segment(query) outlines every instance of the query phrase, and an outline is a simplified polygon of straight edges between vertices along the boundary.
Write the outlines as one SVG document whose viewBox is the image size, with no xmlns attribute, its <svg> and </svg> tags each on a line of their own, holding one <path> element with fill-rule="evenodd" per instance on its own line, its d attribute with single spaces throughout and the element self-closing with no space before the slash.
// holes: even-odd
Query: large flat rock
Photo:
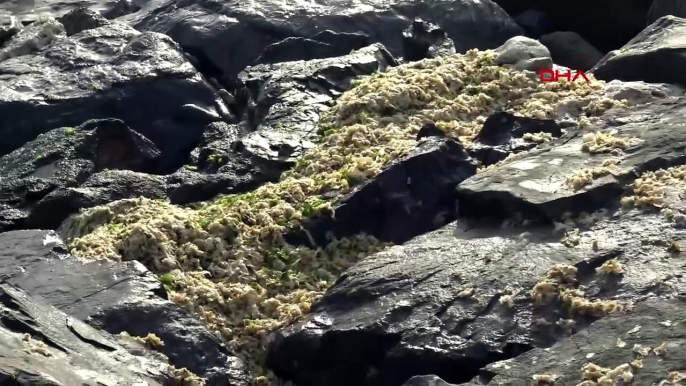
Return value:
<svg viewBox="0 0 686 386">
<path fill-rule="evenodd" d="M 686 127 L 681 117 L 686 111 L 686 100 L 679 98 L 645 104 L 625 111 L 607 112 L 603 117 L 604 122 L 596 126 L 573 131 L 559 140 L 548 143 L 518 159 L 506 161 L 498 167 L 479 174 L 463 182 L 458 188 L 458 197 L 462 214 L 470 216 L 483 215 L 503 218 L 519 214 L 526 217 L 558 219 L 566 212 L 593 211 L 616 199 L 624 190 L 625 184 L 632 181 L 638 173 L 684 162 Z M 639 142 L 620 153 L 590 153 L 582 151 L 585 134 L 599 131 L 607 134 L 614 130 L 618 131 L 614 136 L 621 139 L 636 138 Z M 618 160 L 614 174 L 599 176 L 578 189 L 567 184 L 568 179 L 578 172 L 602 167 L 607 160 Z"/>
<path fill-rule="evenodd" d="M 669 253 L 668 248 L 672 242 L 684 244 L 686 230 L 675 226 L 661 214 L 634 211 L 622 212 L 613 209 L 597 216 L 595 221 L 581 228 L 578 245 L 570 248 L 552 227 L 538 226 L 501 228 L 488 226 L 466 228 L 460 222 L 418 237 L 409 242 L 369 257 L 344 273 L 304 321 L 277 333 L 270 347 L 269 364 L 276 374 L 299 385 L 341 385 L 358 384 L 401 385 L 414 375 L 435 374 L 448 383 L 468 382 L 490 363 L 515 357 L 534 348 L 546 348 L 557 342 L 563 342 L 572 334 L 582 331 L 604 314 L 579 310 L 573 313 L 556 299 L 536 306 L 531 290 L 554 264 L 567 264 L 575 267 L 575 285 L 589 301 L 618 301 L 631 314 L 643 317 L 653 312 L 645 308 L 630 308 L 649 299 L 675 299 L 683 296 L 685 289 L 682 277 L 683 254 Z M 602 275 L 596 269 L 612 258 L 624 265 L 624 274 Z M 610 319 L 622 312 L 604 316 Z"/>
<path fill-rule="evenodd" d="M 98 330 L 27 294 L 24 290 L 2 282 L 0 286 L 0 383 L 7 385 L 83 385 L 94 384 L 107 385 L 111 384 L 122 385 L 144 384 L 152 386 L 160 386 L 175 383 L 174 378 L 168 366 L 153 356 L 133 355 L 118 343 L 116 337 Z"/>
<path fill-rule="evenodd" d="M 73 317 L 112 334 L 118 334 L 125 331 L 135 336 L 145 336 L 149 333 L 154 333 L 163 340 L 164 345 L 160 350 L 176 368 L 185 367 L 212 382 L 234 385 L 245 385 L 247 378 L 240 360 L 230 355 L 224 344 L 197 319 L 168 300 L 166 292 L 159 279 L 153 275 L 138 261 L 118 262 L 102 260 L 85 263 L 69 255 L 60 238 L 52 231 L 35 230 L 0 233 L 0 277 L 6 277 L 5 282 L 23 288 L 28 294 L 42 298 L 49 304 Z"/>
</svg>

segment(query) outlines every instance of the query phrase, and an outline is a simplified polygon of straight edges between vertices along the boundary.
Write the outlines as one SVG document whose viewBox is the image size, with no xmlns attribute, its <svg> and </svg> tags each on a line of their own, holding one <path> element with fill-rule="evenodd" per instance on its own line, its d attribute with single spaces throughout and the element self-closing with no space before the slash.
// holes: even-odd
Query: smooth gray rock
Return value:
<svg viewBox="0 0 686 386">
<path fill-rule="evenodd" d="M 521 71 L 525 70 L 538 72 L 537 71 L 543 69 L 551 69 L 553 65 L 549 50 L 542 44 L 536 40 L 522 36 L 518 36 L 510 39 L 501 46 L 496 49 L 496 53 L 495 64 L 511 67 Z"/>
</svg>

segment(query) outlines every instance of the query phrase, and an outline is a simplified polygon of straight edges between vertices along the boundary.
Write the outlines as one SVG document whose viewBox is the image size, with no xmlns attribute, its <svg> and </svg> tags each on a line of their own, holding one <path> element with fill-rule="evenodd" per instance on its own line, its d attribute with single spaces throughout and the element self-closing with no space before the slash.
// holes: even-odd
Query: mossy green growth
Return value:
<svg viewBox="0 0 686 386">
<path fill-rule="evenodd" d="M 75 132 L 75 129 L 71 127 L 69 127 L 64 129 L 64 135 L 67 136 L 73 136 Z"/>
<path fill-rule="evenodd" d="M 224 159 L 222 156 L 216 154 L 212 154 L 207 157 L 208 161 L 219 165 L 223 163 Z"/>
<path fill-rule="evenodd" d="M 176 281 L 174 277 L 171 273 L 167 273 L 160 276 L 159 275 L 159 279 L 164 286 L 169 290 L 174 288 Z"/>
</svg>

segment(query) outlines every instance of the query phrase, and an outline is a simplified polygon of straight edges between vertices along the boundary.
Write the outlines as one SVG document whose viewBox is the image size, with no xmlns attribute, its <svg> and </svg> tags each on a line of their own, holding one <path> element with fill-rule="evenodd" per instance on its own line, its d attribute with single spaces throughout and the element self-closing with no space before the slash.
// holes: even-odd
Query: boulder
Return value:
<svg viewBox="0 0 686 386">
<path fill-rule="evenodd" d="M 646 15 L 652 0 L 579 0 L 562 4 L 545 0 L 537 0 L 534 8 L 541 10 L 555 22 L 556 30 L 563 31 L 572 31 L 577 33 L 601 51 L 606 52 L 620 47 L 641 32 L 645 26 Z"/>
<path fill-rule="evenodd" d="M 176 381 L 172 371 L 166 363 L 148 353 L 132 354 L 123 346 L 117 342 L 117 338 L 109 334 L 98 330 L 70 316 L 53 306 L 17 287 L 2 281 L 0 285 L 0 380 L 2 384 L 23 386 L 36 385 L 56 386 L 62 385 L 111 384 L 144 384 L 152 386 L 159 386 L 172 384 Z"/>
<path fill-rule="evenodd" d="M 114 24 L 87 30 L 71 36 L 56 39 L 39 50 L 21 51 L 21 56 L 13 55 L 0 63 L 0 71 L 5 74 L 0 81 L 0 120 L 4 123 L 0 132 L 5 140 L 0 143 L 0 155 L 4 155 L 18 148 L 38 135 L 59 127 L 74 127 L 90 119 L 115 118 L 123 120 L 130 128 L 152 141 L 161 153 L 161 169 L 166 172 L 174 171 L 185 162 L 188 154 L 198 143 L 206 124 L 222 120 L 214 106 L 222 103 L 212 88 L 186 59 L 177 44 L 168 37 L 159 33 L 140 32 L 121 24 Z M 32 25 L 13 37 L 18 41 L 24 39 L 24 33 L 31 35 Z M 3 52 L 16 52 L 14 43 L 10 42 Z M 47 21 L 42 25 L 63 27 L 55 21 Z M 34 47 L 34 42 L 25 47 Z M 12 119 L 19 116 L 24 119 Z"/>
<path fill-rule="evenodd" d="M 111 23 L 99 13 L 88 8 L 80 7 L 70 11 L 57 20 L 64 26 L 67 36 L 71 36 L 85 30 L 101 27 Z"/>
<path fill-rule="evenodd" d="M 23 29 L 23 26 L 18 19 L 14 16 L 0 16 L 0 47 L 4 46 L 6 43 L 8 41 L 22 29 Z"/>
<path fill-rule="evenodd" d="M 115 262 L 103 260 L 87 262 L 81 261 L 70 255 L 60 238 L 52 231 L 35 230 L 0 233 L 0 277 L 5 277 L 6 283 L 23 288 L 28 295 L 39 297 L 52 306 L 73 317 L 112 334 L 127 332 L 134 336 L 143 336 L 152 333 L 161 338 L 164 343 L 159 349 L 176 368 L 184 367 L 216 384 L 247 385 L 247 379 L 239 359 L 230 355 L 223 342 L 204 327 L 201 322 L 166 299 L 167 294 L 161 282 L 137 261 Z M 84 355 L 88 351 L 79 351 Z"/>
<path fill-rule="evenodd" d="M 371 235 L 381 240 L 396 243 L 402 243 L 417 235 L 436 229 L 451 221 L 455 215 L 455 186 L 477 172 L 477 162 L 468 155 L 461 143 L 453 139 L 437 137 L 420 138 L 416 147 L 406 155 L 384 168 L 377 177 L 339 199 L 333 206 L 334 217 L 325 216 L 311 220 L 302 226 L 308 231 L 304 234 L 297 230 L 286 237 L 295 244 L 305 244 L 311 240 L 320 245 L 327 245 L 331 233 L 338 238 L 346 237 L 361 233 Z"/>
<path fill-rule="evenodd" d="M 356 76 L 385 71 L 388 67 L 396 64 L 395 60 L 382 45 L 375 44 L 341 57 L 316 60 L 257 65 L 248 68 L 239 75 L 240 85 L 239 98 L 243 98 L 246 108 L 242 116 L 244 123 L 250 128 L 250 132 L 231 144 L 233 151 L 215 153 L 211 155 L 201 151 L 199 161 L 202 165 L 210 156 L 219 157 L 219 172 L 223 163 L 230 162 L 237 157 L 246 157 L 267 175 L 277 179 L 281 172 L 288 169 L 303 152 L 313 147 L 318 137 L 317 127 L 323 113 L 328 111 L 336 97 L 348 89 Z"/>
<path fill-rule="evenodd" d="M 279 42 L 267 46 L 257 59 L 255 60 L 255 64 L 264 64 L 286 62 L 302 60 L 309 60 L 343 56 L 348 54 L 353 50 L 358 50 L 369 45 L 369 36 L 359 33 L 340 33 L 329 30 L 314 35 L 311 39 L 299 37 L 289 37 Z"/>
<path fill-rule="evenodd" d="M 478 378 L 467 385 L 482 384 L 477 381 L 487 381 L 489 385 L 509 385 L 531 381 L 535 375 L 548 376 L 560 384 L 577 384 L 582 382 L 582 377 L 597 382 L 602 377 L 611 382 L 616 379 L 631 379 L 633 384 L 652 385 L 677 383 L 686 376 L 683 370 L 683 359 L 686 355 L 683 340 L 686 333 L 686 325 L 677 321 L 683 320 L 684 304 L 683 299 L 672 299 L 666 300 L 657 298 L 648 300 L 636 306 L 630 314 L 607 318 L 598 321 L 586 329 L 548 348 L 532 350 L 516 358 L 491 364 L 484 368 Z"/>
<path fill-rule="evenodd" d="M 303 386 L 323 384 L 335 385 L 366 384 L 402 385 L 415 375 L 434 374 L 450 384 L 466 383 L 482 373 L 482 368 L 504 374 L 503 378 L 484 377 L 481 382 L 505 385 L 531 381 L 533 374 L 564 374 L 566 383 L 579 378 L 583 364 L 589 360 L 611 368 L 631 359 L 631 349 L 636 342 L 654 348 L 664 340 L 669 347 L 677 347 L 679 330 L 658 332 L 657 321 L 680 320 L 676 305 L 682 293 L 680 268 L 685 256 L 669 247 L 672 242 L 678 245 L 686 240 L 686 231 L 661 214 L 638 210 L 618 211 L 614 204 L 591 218 L 573 218 L 579 232 L 577 245 L 571 245 L 551 226 L 545 224 L 502 227 L 472 219 L 473 223 L 457 222 L 371 256 L 345 272 L 305 319 L 276 333 L 269 347 L 268 365 L 281 378 Z M 536 287 L 557 276 L 558 290 L 549 298 L 538 298 Z M 670 364 L 656 364 L 655 372 L 664 375 L 684 363 L 678 347 Z M 651 319 L 645 338 L 628 340 L 624 334 L 635 326 L 648 324 Z M 564 348 L 549 361 L 541 359 L 555 343 Z M 621 353 L 613 347 L 619 337 L 629 342 Z M 672 306 L 653 306 L 650 300 L 672 301 Z M 598 341 L 588 325 L 600 328 Z M 521 359 L 523 364 L 515 368 L 510 363 Z M 561 288 L 569 288 L 573 298 L 568 297 Z M 590 352 L 600 356 L 590 360 Z"/>
<path fill-rule="evenodd" d="M 547 47 L 551 54 L 552 59 L 555 63 L 571 68 L 575 70 L 588 71 L 603 58 L 603 54 L 575 32 L 567 31 L 558 31 L 539 37 L 540 42 Z"/>
<path fill-rule="evenodd" d="M 537 39 L 546 34 L 553 33 L 555 30 L 555 22 L 543 12 L 535 9 L 529 9 L 516 15 L 514 19 L 524 30 L 526 32 L 526 36 L 533 39 Z"/>
<path fill-rule="evenodd" d="M 454 43 L 440 27 L 432 23 L 428 23 L 420 19 L 415 19 L 411 25 L 403 32 L 404 42 L 403 58 L 407 61 L 416 61 L 428 58 L 451 55 L 455 54 Z"/>
<path fill-rule="evenodd" d="M 553 65 L 549 50 L 538 41 L 522 36 L 517 36 L 509 40 L 496 49 L 496 54 L 495 63 L 499 65 L 509 66 L 520 71 L 528 70 L 537 72 L 542 69 L 551 69 Z"/>
<path fill-rule="evenodd" d="M 151 141 L 126 126 L 122 121 L 114 119 L 89 120 L 79 126 L 54 129 L 27 143 L 22 147 L 0 158 L 0 231 L 14 229 L 19 227 L 56 228 L 67 215 L 81 207 L 53 206 L 48 210 L 39 202 L 56 190 L 76 188 L 93 173 L 108 169 L 126 169 L 141 172 L 159 172 L 160 153 Z"/>
<path fill-rule="evenodd" d="M 548 142 L 516 159 L 504 162 L 497 168 L 483 172 L 464 182 L 458 188 L 458 198 L 461 203 L 460 208 L 468 217 L 480 216 L 504 218 L 515 217 L 519 214 L 537 218 L 558 219 L 566 212 L 592 212 L 615 200 L 623 192 L 625 184 L 633 180 L 637 173 L 677 164 L 686 161 L 683 154 L 683 136 L 678 128 L 682 123 L 681 117 L 686 107 L 686 100 L 682 97 L 675 100 L 658 101 L 628 110 L 619 110 L 613 113 L 608 112 L 603 118 L 607 123 L 598 125 L 588 132 L 570 131 L 563 143 Z M 595 132 L 600 132 L 609 137 L 597 136 Z M 596 150 L 584 151 L 584 147 Z"/>
<path fill-rule="evenodd" d="M 223 84 L 231 83 L 246 66 L 254 64 L 266 47 L 290 37 L 297 37 L 315 40 L 314 36 L 325 30 L 348 34 L 362 34 L 369 37 L 369 43 L 382 43 L 396 58 L 403 55 L 403 42 L 402 31 L 416 18 L 440 25 L 454 42 L 457 53 L 473 48 L 495 48 L 511 37 L 519 35 L 523 32 L 505 12 L 491 1 L 441 1 L 433 3 L 410 3 L 398 1 L 378 1 L 359 5 L 333 0 L 303 5 L 296 12 L 286 3 L 270 0 L 260 0 L 252 3 L 228 2 L 225 6 L 206 0 L 175 0 L 174 2 L 145 7 L 136 13 L 122 17 L 138 30 L 163 32 L 170 36 L 189 52 L 221 72 Z M 245 39 L 249 39 L 250 45 L 245 45 Z"/>
<path fill-rule="evenodd" d="M 685 46 L 683 37 L 686 33 L 686 19 L 679 18 L 674 16 L 664 16 L 646 28 L 639 34 L 620 49 L 609 53 L 598 63 L 593 67 L 592 72 L 597 79 L 606 80 L 643 81 L 651 83 L 668 83 L 686 86 L 686 79 L 681 70 L 685 64 L 682 52 Z"/>
<path fill-rule="evenodd" d="M 0 52 L 0 62 L 16 57 L 31 54 L 49 45 L 56 39 L 60 37 L 64 37 L 66 33 L 63 25 L 53 18 L 47 17 L 30 24 L 29 26 L 18 31 L 6 42 Z M 10 18 L 10 32 L 12 21 Z"/>
</svg>

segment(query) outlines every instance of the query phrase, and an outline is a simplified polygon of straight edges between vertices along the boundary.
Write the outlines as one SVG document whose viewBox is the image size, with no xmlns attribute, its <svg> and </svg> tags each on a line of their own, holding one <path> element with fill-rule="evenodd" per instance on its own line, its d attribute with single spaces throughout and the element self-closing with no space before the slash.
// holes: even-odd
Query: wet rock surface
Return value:
<svg viewBox="0 0 686 386">
<path fill-rule="evenodd" d="M 584 372 L 582 368 L 589 363 L 600 364 L 606 369 L 614 369 L 623 365 L 623 374 L 630 373 L 632 382 L 636 384 L 648 384 L 673 383 L 683 375 L 684 340 L 686 334 L 684 324 L 677 321 L 683 320 L 683 311 L 684 303 L 681 290 L 677 298 L 667 299 L 657 296 L 638 305 L 631 314 L 603 319 L 598 321 L 585 330 L 546 349 L 538 349 L 532 350 L 514 359 L 489 365 L 485 368 L 475 384 L 479 380 L 487 380 L 489 385 L 508 385 L 520 382 L 531 382 L 533 374 L 545 374 L 553 376 L 560 383 L 577 383 Z M 664 344 L 664 350 L 657 348 Z M 636 366 L 639 359 L 641 367 Z"/>
<path fill-rule="evenodd" d="M 440 27 L 434 24 L 425 22 L 421 19 L 417 19 L 403 32 L 404 38 L 404 49 L 403 58 L 407 61 L 415 61 L 430 58 L 455 54 L 455 50 L 453 42 Z"/>
<path fill-rule="evenodd" d="M 686 82 L 680 69 L 684 60 L 681 55 L 684 45 L 682 37 L 686 34 L 686 20 L 673 16 L 664 16 L 654 22 L 620 49 L 607 54 L 592 70 L 593 74 L 599 79 L 607 80 L 616 79 L 627 81 L 642 81 L 654 83 L 669 83 L 684 86 Z"/>
<path fill-rule="evenodd" d="M 581 243 L 575 248 L 565 247 L 551 228 L 465 227 L 461 224 L 453 224 L 376 255 L 347 271 L 329 291 L 306 320 L 279 333 L 271 345 L 271 366 L 279 375 L 300 385 L 312 385 L 324 382 L 336 385 L 367 383 L 400 386 L 414 374 L 432 373 L 451 383 L 466 382 L 479 375 L 478 368 L 494 361 L 490 368 L 508 368 L 498 361 L 514 357 L 531 358 L 535 354 L 519 355 L 534 348 L 546 348 L 556 343 L 593 353 L 598 346 L 575 344 L 574 340 L 594 334 L 583 330 L 597 318 L 573 314 L 556 302 L 536 307 L 530 292 L 549 266 L 569 263 L 577 268 L 576 280 L 590 299 L 616 299 L 621 302 L 640 304 L 626 316 L 606 316 L 605 324 L 623 325 L 626 332 L 635 326 L 622 323 L 620 318 L 664 318 L 647 301 L 652 298 L 677 300 L 682 292 L 680 275 L 673 274 L 671 268 L 683 258 L 667 251 L 670 241 L 681 242 L 686 235 L 659 214 L 611 212 L 581 234 Z M 627 266 L 625 273 L 614 278 L 599 274 L 595 269 L 614 257 Z M 522 373 L 503 371 L 502 385 L 531 378 L 538 368 L 529 364 L 520 367 Z M 576 354 L 573 364 L 560 353 L 560 361 L 567 360 L 564 375 L 578 377 L 587 358 Z M 538 351 L 541 369 L 552 370 L 558 367 L 542 359 L 543 351 Z M 604 367 L 617 367 L 610 355 L 597 358 Z M 656 346 L 658 335 L 645 344 Z M 611 338 L 614 345 L 620 335 L 614 333 Z M 629 348 L 623 361 L 631 361 Z M 669 332 L 661 337 L 668 340 Z M 593 240 L 598 240 L 594 251 Z"/>
<path fill-rule="evenodd" d="M 175 382 L 171 372 L 164 369 L 165 364 L 153 358 L 131 354 L 119 344 L 114 336 L 97 330 L 49 305 L 37 298 L 31 296 L 21 289 L 3 282 L 0 286 L 0 338 L 4 353 L 0 358 L 0 379 L 4 384 L 21 385 L 47 385 L 109 383 L 122 384 L 131 384 L 144 382 L 150 385 L 165 385 Z"/>
<path fill-rule="evenodd" d="M 686 164 L 682 119 L 685 112 L 680 50 L 684 24 L 679 3 L 643 0 L 585 0 L 565 7 L 545 1 L 344 2 L 288 3 L 265 0 L 249 2 L 195 0 L 41 1 L 0 3 L 0 276 L 0 384 L 199 384 L 178 378 L 187 370 L 205 378 L 208 385 L 387 386 L 507 385 L 540 381 L 591 385 L 611 383 L 656 384 L 686 379 L 680 310 L 684 299 L 681 246 L 686 240 L 681 168 L 658 170 Z M 584 87 L 531 83 L 529 71 L 566 68 L 588 69 L 607 84 Z M 67 217 L 75 232 L 98 232 L 101 251 L 81 261 L 50 229 L 59 229 Z M 490 57 L 467 51 L 498 47 Z M 277 187 L 276 195 L 254 194 L 264 187 Z M 69 216 L 95 207 L 92 217 Z M 321 152 L 322 147 L 335 147 L 340 154 Z M 148 343 L 119 336 L 123 331 Z M 152 344 L 151 332 L 165 344 Z M 399 244 L 385 250 L 379 242 Z"/>
<path fill-rule="evenodd" d="M 356 77 L 384 71 L 391 66 L 397 64 L 395 60 L 383 46 L 375 44 L 341 57 L 308 61 L 302 61 L 250 67 L 240 74 L 240 96 L 245 98 L 246 109 L 241 121 L 250 127 L 250 132 L 231 144 L 231 152 L 221 149 L 216 153 L 201 152 L 199 162 L 204 164 L 212 157 L 219 161 L 219 171 L 222 172 L 222 161 L 227 162 L 242 156 L 272 179 L 278 179 L 279 174 L 294 164 L 296 159 L 313 147 L 319 136 L 318 125 L 322 115 L 328 111 L 336 97 L 349 88 L 352 80 Z M 225 138 L 218 140 L 226 145 Z"/>
<path fill-rule="evenodd" d="M 468 216 L 498 214 L 505 217 L 519 214 L 533 218 L 559 218 L 566 212 L 577 213 L 596 210 L 615 200 L 623 191 L 625 185 L 633 180 L 640 173 L 684 163 L 682 131 L 678 130 L 685 101 L 681 99 L 646 104 L 631 111 L 608 112 L 604 119 L 610 123 L 594 128 L 606 133 L 616 129 L 616 136 L 626 140 L 637 139 L 635 144 L 628 144 L 625 152 L 613 147 L 592 155 L 582 150 L 585 142 L 583 133 L 571 132 L 557 143 L 544 144 L 520 159 L 504 163 L 499 168 L 482 173 L 458 186 L 458 198 L 464 203 L 461 207 Z M 585 185 L 574 187 L 574 180 L 577 173 L 607 165 L 608 160 L 616 160 L 616 168 L 588 181 Z"/>
<path fill-rule="evenodd" d="M 5 278 L 4 283 L 22 288 L 29 296 L 42 298 L 47 303 L 72 317 L 115 335 L 125 331 L 134 336 L 146 337 L 151 332 L 161 339 L 165 344 L 157 350 L 166 355 L 170 363 L 179 368 L 185 367 L 217 384 L 247 385 L 247 377 L 239 360 L 229 354 L 223 343 L 192 316 L 167 300 L 167 294 L 161 282 L 137 261 L 115 262 L 99 261 L 84 263 L 71 256 L 57 234 L 51 231 L 8 231 L 0 234 L 0 277 Z"/>
<path fill-rule="evenodd" d="M 230 81 L 247 66 L 253 64 L 266 47 L 290 37 L 312 38 L 323 30 L 329 30 L 339 33 L 359 33 L 370 37 L 369 43 L 381 43 L 396 57 L 402 57 L 402 32 L 418 17 L 428 22 L 439 24 L 454 41 L 457 52 L 464 52 L 470 48 L 494 48 L 522 31 L 504 11 L 491 2 L 462 1 L 458 2 L 444 1 L 433 4 L 392 2 L 354 5 L 348 2 L 331 1 L 299 7 L 267 0 L 250 3 L 227 3 L 225 8 L 219 3 L 182 0 L 137 12 L 122 18 L 139 30 L 165 32 L 183 47 L 220 71 L 225 81 Z M 251 36 L 251 43 L 248 47 L 242 43 L 241 36 Z M 485 29 L 489 30 L 489 34 L 479 34 Z"/>
<path fill-rule="evenodd" d="M 0 154 L 7 154 L 40 134 L 59 127 L 75 127 L 89 119 L 102 118 L 121 118 L 129 127 L 152 141 L 161 152 L 163 168 L 167 171 L 176 169 L 185 162 L 186 153 L 194 148 L 199 141 L 205 126 L 211 122 L 221 120 L 214 107 L 216 102 L 213 90 L 187 61 L 175 42 L 164 35 L 152 33 L 142 33 L 122 24 L 114 24 L 84 31 L 67 38 L 61 38 L 39 50 L 17 56 L 0 62 L 0 71 L 5 74 L 0 80 L 0 117 L 23 116 L 21 120 L 3 120 L 2 136 L 6 139 L 0 144 Z M 21 32 L 12 39 L 21 39 Z M 62 27 L 58 22 L 52 21 L 56 25 Z"/>
<path fill-rule="evenodd" d="M 43 200 L 60 189 L 78 188 L 91 174 L 108 169 L 121 169 L 142 172 L 155 173 L 160 171 L 160 152 L 151 141 L 127 127 L 122 121 L 114 119 L 88 121 L 76 127 L 64 127 L 49 131 L 18 149 L 0 158 L 0 209 L 0 230 L 9 230 L 24 227 L 37 227 L 56 228 L 67 215 L 72 213 L 68 207 L 52 206 L 46 212 Z M 76 206 L 73 210 L 78 210 L 81 206 Z"/>
<path fill-rule="evenodd" d="M 303 225 L 307 232 L 306 236 L 297 231 L 288 236 L 295 243 L 303 244 L 313 240 L 319 245 L 326 245 L 330 234 L 340 238 L 362 233 L 374 236 L 381 240 L 396 243 L 402 243 L 417 235 L 442 226 L 454 218 L 456 209 L 456 202 L 455 186 L 476 173 L 478 163 L 469 156 L 462 145 L 453 139 L 430 137 L 420 139 L 415 149 L 386 168 L 373 180 L 345 196 L 333 205 L 334 217 L 315 219 Z"/>
</svg>

